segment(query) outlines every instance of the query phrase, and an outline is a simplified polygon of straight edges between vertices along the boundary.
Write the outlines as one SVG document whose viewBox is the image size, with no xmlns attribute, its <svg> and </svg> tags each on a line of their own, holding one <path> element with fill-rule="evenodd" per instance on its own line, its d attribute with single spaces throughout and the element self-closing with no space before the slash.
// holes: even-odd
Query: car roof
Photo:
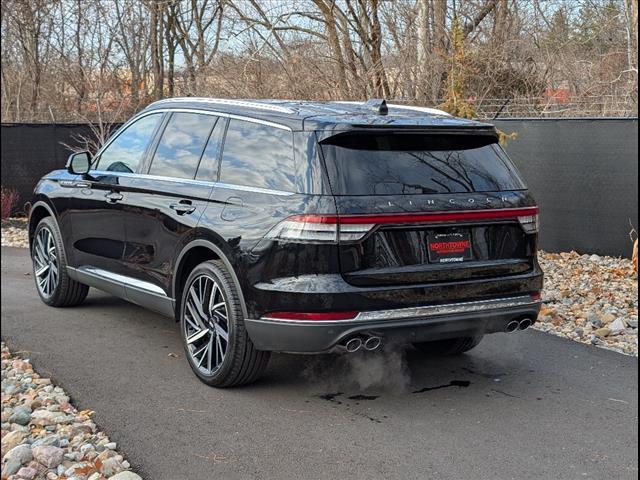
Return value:
<svg viewBox="0 0 640 480">
<path fill-rule="evenodd" d="M 493 125 L 471 120 L 454 117 L 444 111 L 431 108 L 405 105 L 387 104 L 385 100 L 370 100 L 366 102 L 336 101 L 327 102 L 298 100 L 252 99 L 230 99 L 187 97 L 176 97 L 154 102 L 145 108 L 145 112 L 158 109 L 189 109 L 202 110 L 247 117 L 283 125 L 293 130 L 326 130 L 337 131 L 367 128 L 411 128 L 415 129 L 432 128 L 470 128 L 494 131 Z"/>
</svg>

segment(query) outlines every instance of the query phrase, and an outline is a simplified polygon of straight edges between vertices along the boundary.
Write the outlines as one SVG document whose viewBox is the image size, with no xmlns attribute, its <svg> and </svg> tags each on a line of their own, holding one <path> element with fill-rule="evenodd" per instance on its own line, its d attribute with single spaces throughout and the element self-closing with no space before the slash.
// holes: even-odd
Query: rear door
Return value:
<svg viewBox="0 0 640 480">
<path fill-rule="evenodd" d="M 533 268 L 536 238 L 533 223 L 537 209 L 513 165 L 490 132 L 403 132 L 379 133 L 355 132 L 338 135 L 320 142 L 332 191 L 335 195 L 341 230 L 340 260 L 343 277 L 353 285 L 399 284 L 442 282 L 455 280 L 486 278 L 523 273 Z"/>
<path fill-rule="evenodd" d="M 137 284 L 127 288 L 127 296 L 131 301 L 148 304 L 149 294 L 162 297 L 171 295 L 171 282 L 177 257 L 182 248 L 192 237 L 209 199 L 213 186 L 207 175 L 202 179 L 196 172 L 217 171 L 218 155 L 225 119 L 212 115 L 178 111 L 171 113 L 149 156 L 149 162 L 133 183 L 125 205 L 124 226 L 126 234 L 126 246 L 123 259 L 127 275 L 138 280 Z"/>
</svg>

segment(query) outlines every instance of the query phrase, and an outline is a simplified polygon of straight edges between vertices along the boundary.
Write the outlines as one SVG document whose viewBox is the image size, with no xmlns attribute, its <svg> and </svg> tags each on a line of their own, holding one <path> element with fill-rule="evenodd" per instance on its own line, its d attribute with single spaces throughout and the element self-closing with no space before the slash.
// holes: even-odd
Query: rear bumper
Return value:
<svg viewBox="0 0 640 480">
<path fill-rule="evenodd" d="M 332 321 L 305 321 L 274 319 L 267 316 L 260 319 L 245 319 L 246 329 L 257 349 L 288 352 L 307 353 L 321 352 L 329 350 L 348 337 L 358 334 L 372 334 L 382 337 L 385 342 L 395 342 L 408 343 L 476 335 L 505 331 L 506 325 L 511 321 L 526 318 L 536 321 L 540 308 L 540 302 L 532 299 L 530 295 L 517 295 L 470 302 L 458 302 L 436 305 L 395 309 L 364 311 L 353 319 Z"/>
</svg>

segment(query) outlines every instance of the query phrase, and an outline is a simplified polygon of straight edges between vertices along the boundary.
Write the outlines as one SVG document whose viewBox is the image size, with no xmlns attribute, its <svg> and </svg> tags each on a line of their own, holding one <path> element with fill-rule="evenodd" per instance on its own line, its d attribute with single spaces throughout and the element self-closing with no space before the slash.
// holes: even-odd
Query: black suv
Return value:
<svg viewBox="0 0 640 480">
<path fill-rule="evenodd" d="M 306 352 L 376 350 L 388 342 L 410 343 L 427 352 L 450 355 L 470 350 L 487 333 L 524 330 L 538 317 L 543 276 L 536 258 L 538 207 L 500 145 L 494 126 L 453 117 L 439 110 L 387 104 L 384 100 L 353 102 L 247 101 L 201 98 L 178 98 L 154 102 L 121 127 L 93 158 L 86 152 L 71 155 L 66 170 L 53 171 L 38 183 L 30 210 L 29 237 L 37 291 L 46 304 L 59 307 L 80 304 L 92 286 L 179 320 L 186 354 L 194 373 L 205 383 L 221 387 L 253 382 L 264 370 L 271 351 Z"/>
</svg>

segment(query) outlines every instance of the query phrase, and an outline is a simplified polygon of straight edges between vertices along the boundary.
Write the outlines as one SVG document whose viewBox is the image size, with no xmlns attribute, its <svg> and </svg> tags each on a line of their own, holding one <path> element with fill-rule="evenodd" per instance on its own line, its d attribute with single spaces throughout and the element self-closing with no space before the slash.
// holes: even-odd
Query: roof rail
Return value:
<svg viewBox="0 0 640 480">
<path fill-rule="evenodd" d="M 404 109 L 418 111 L 438 115 L 453 116 L 450 114 L 442 110 L 426 107 L 415 106 L 407 105 L 391 104 L 386 105 L 390 108 Z"/>
<path fill-rule="evenodd" d="M 392 104 L 386 103 L 387 108 L 393 108 L 410 110 L 423 112 L 435 115 L 439 115 L 452 116 L 452 115 L 442 110 L 426 107 L 406 105 Z M 333 101 L 330 103 L 349 104 L 367 106 L 367 102 L 359 101 Z"/>
<path fill-rule="evenodd" d="M 174 97 L 170 98 L 164 99 L 155 102 L 152 104 L 169 103 L 167 102 L 179 101 L 201 103 L 206 103 L 226 105 L 250 108 L 258 109 L 281 113 L 287 113 L 291 114 L 296 112 L 293 109 L 282 106 L 270 104 L 265 102 L 246 100 L 200 97 Z"/>
</svg>

